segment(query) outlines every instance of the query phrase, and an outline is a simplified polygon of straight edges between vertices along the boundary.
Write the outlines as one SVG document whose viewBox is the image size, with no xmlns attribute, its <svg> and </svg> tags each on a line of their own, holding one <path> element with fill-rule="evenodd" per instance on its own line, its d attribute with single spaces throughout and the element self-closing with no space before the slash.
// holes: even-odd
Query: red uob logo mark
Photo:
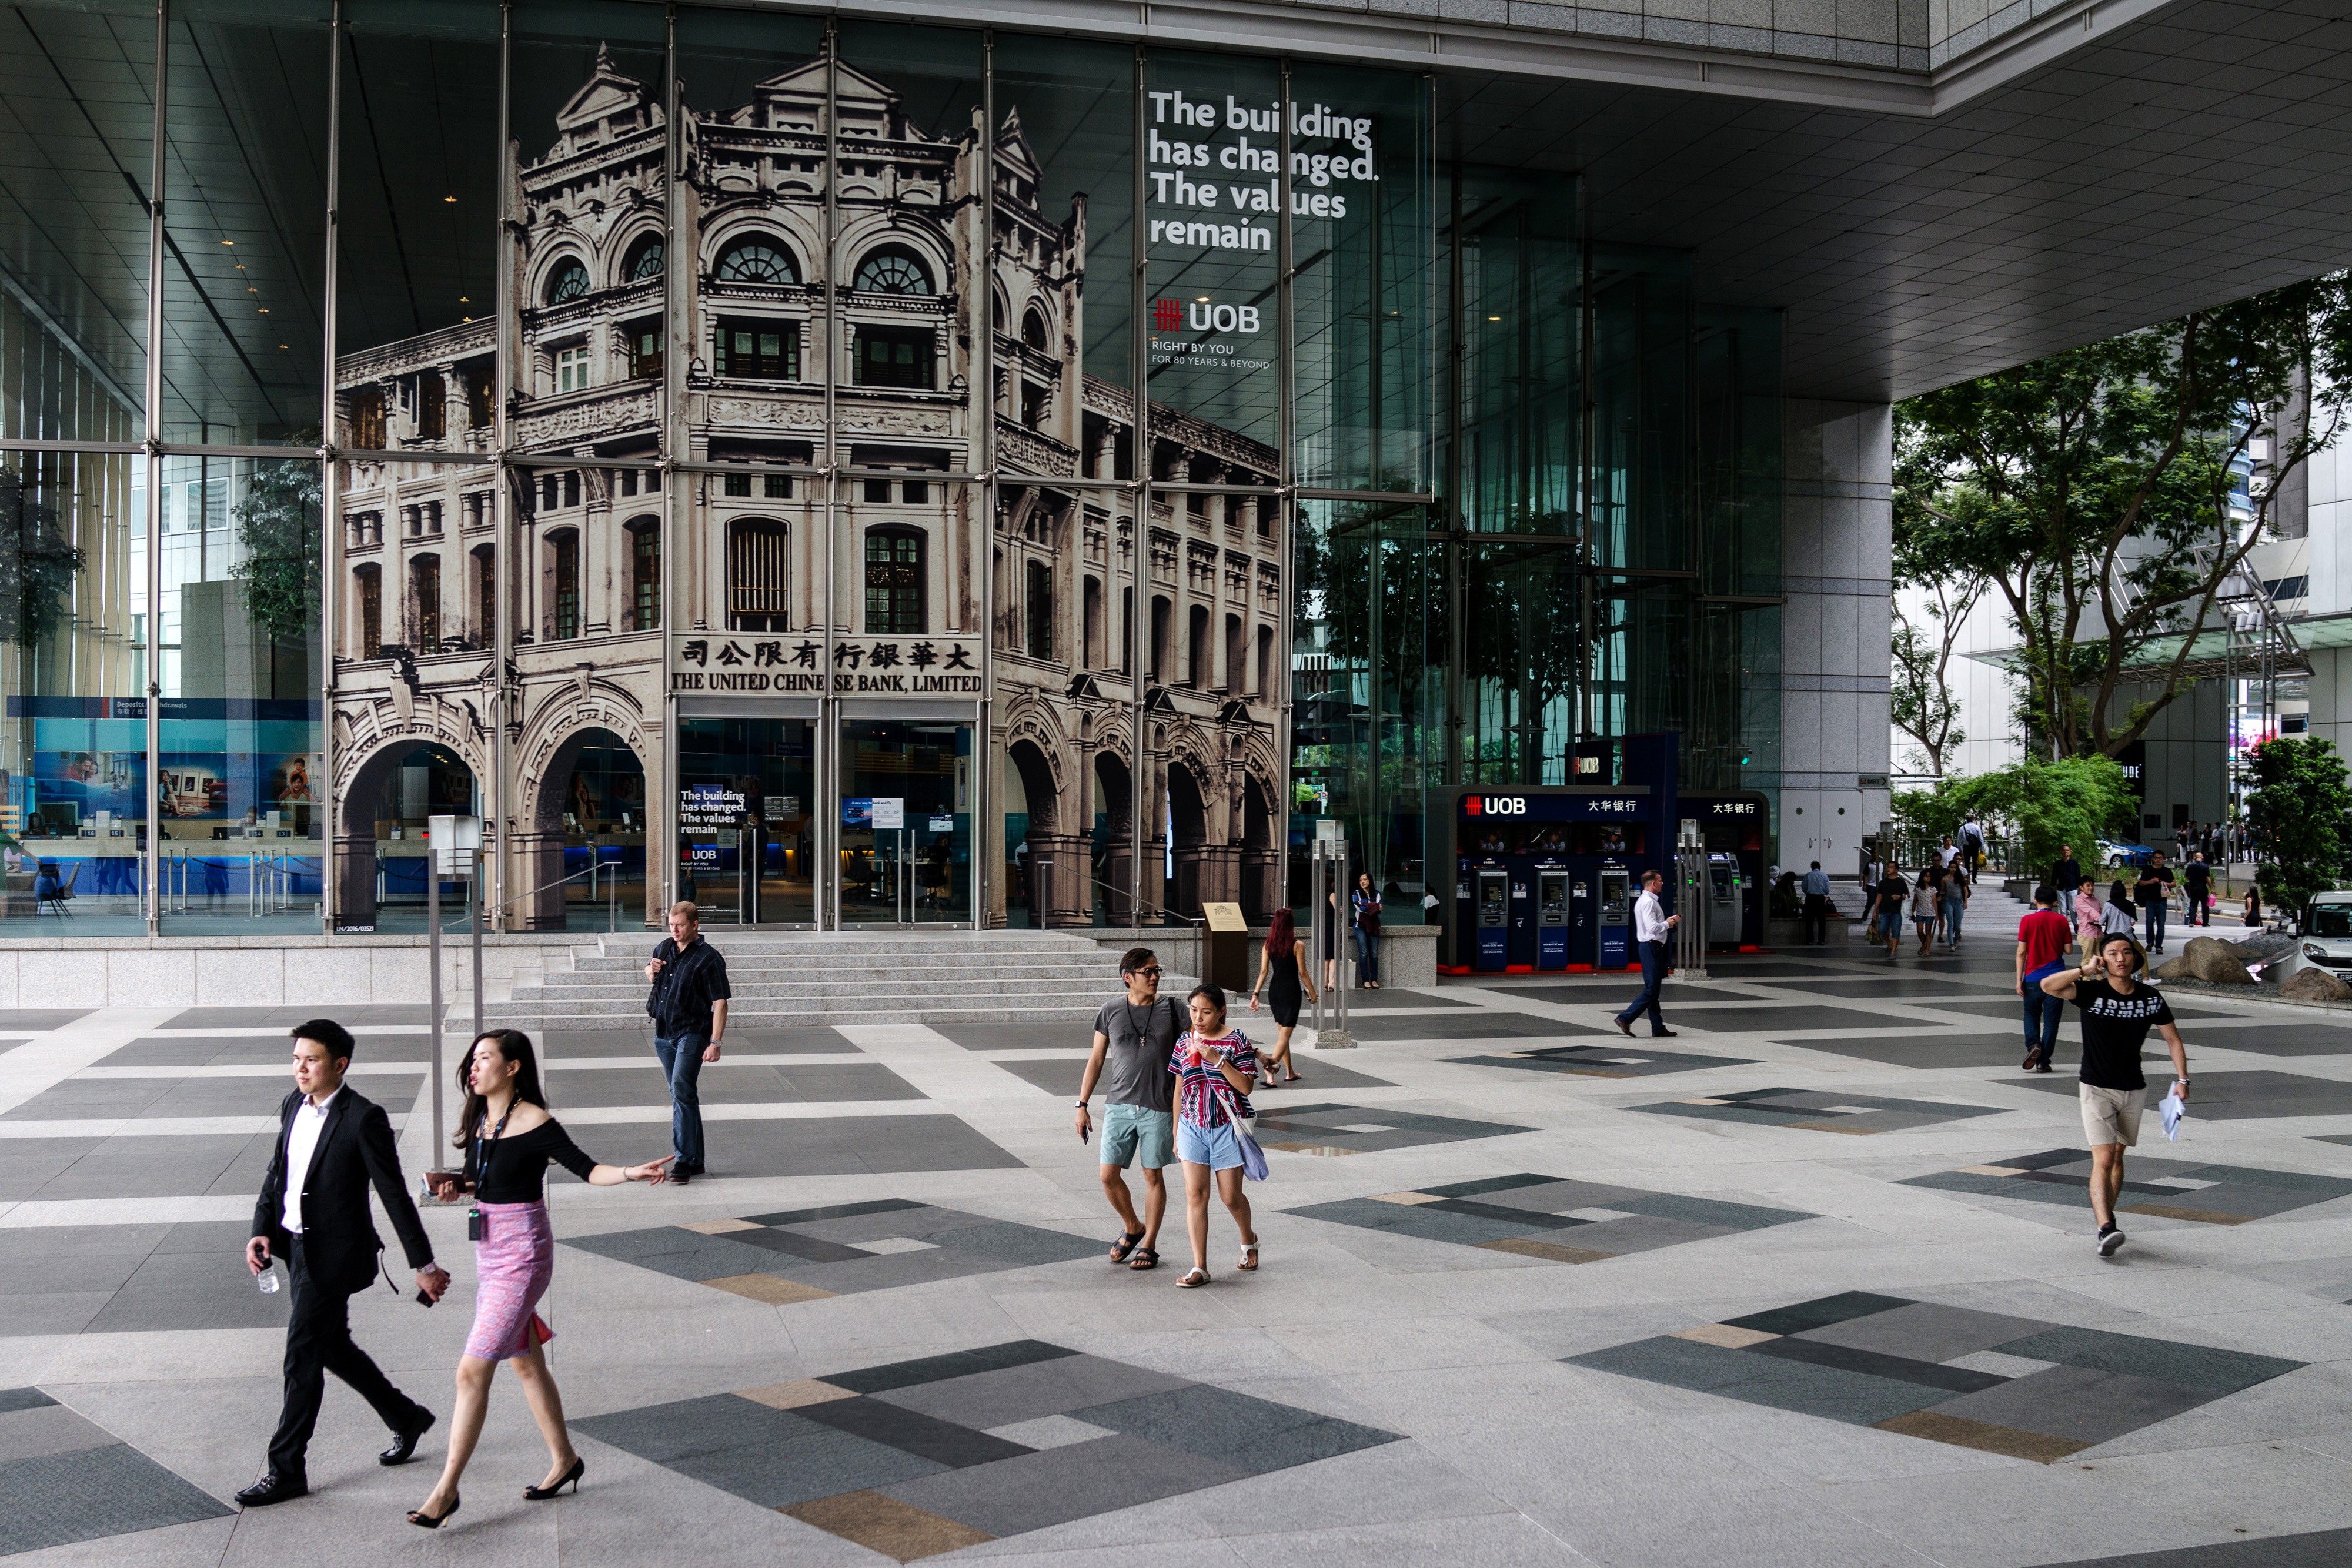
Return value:
<svg viewBox="0 0 2352 1568">
<path fill-rule="evenodd" d="M 1153 330 L 1165 331 L 1181 330 L 1182 324 L 1181 302 L 1172 298 L 1162 298 L 1153 301 L 1152 315 Z"/>
</svg>

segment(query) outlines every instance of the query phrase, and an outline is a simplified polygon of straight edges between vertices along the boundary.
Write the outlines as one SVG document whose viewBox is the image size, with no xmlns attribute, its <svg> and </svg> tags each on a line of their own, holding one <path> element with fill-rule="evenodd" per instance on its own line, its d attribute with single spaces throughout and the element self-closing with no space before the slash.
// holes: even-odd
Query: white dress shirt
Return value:
<svg viewBox="0 0 2352 1568">
<path fill-rule="evenodd" d="M 341 1085 L 322 1102 L 313 1103 L 307 1095 L 295 1110 L 288 1144 L 285 1187 L 280 1223 L 289 1235 L 302 1235 L 302 1197 L 309 1171 L 332 1102 L 341 1092 Z"/>
<path fill-rule="evenodd" d="M 1635 938 L 1640 943 L 1664 943 L 1669 940 L 1670 933 L 1663 909 L 1661 898 L 1655 891 L 1644 889 L 1636 900 L 1634 913 Z"/>
</svg>

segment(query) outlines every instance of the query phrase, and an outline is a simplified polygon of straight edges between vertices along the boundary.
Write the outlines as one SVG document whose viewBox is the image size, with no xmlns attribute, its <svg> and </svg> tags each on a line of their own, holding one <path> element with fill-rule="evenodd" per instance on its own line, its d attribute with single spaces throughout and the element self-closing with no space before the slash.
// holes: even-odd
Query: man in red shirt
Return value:
<svg viewBox="0 0 2352 1568">
<path fill-rule="evenodd" d="M 2073 929 L 2056 907 L 2059 893 L 2045 884 L 2033 891 L 2034 909 L 2019 922 L 2015 956 L 2016 991 L 2022 1000 L 2025 1049 L 2022 1068 L 2028 1071 L 2051 1071 L 2058 1028 L 2063 1013 L 2063 1000 L 2042 992 L 2040 980 L 2067 966 L 2073 946 Z"/>
</svg>

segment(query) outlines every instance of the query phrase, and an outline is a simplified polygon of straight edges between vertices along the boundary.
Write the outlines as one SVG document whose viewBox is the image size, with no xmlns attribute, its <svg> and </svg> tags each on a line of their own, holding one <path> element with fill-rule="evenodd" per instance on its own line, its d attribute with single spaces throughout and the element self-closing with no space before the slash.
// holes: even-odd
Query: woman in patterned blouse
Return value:
<svg viewBox="0 0 2352 1568">
<path fill-rule="evenodd" d="M 1212 1177 L 1244 1240 L 1236 1267 L 1246 1272 L 1258 1268 L 1258 1245 L 1245 1193 L 1238 1122 L 1253 1114 L 1247 1096 L 1257 1076 L 1258 1065 L 1254 1048 L 1244 1034 L 1225 1029 L 1226 996 L 1220 987 L 1202 983 L 1187 997 L 1192 1028 L 1175 1041 L 1170 1068 L 1177 1076 L 1176 1148 L 1185 1176 L 1188 1231 L 1194 1266 L 1177 1282 L 1181 1288 L 1196 1288 L 1212 1281 L 1207 1267 L 1208 1201 Z"/>
</svg>

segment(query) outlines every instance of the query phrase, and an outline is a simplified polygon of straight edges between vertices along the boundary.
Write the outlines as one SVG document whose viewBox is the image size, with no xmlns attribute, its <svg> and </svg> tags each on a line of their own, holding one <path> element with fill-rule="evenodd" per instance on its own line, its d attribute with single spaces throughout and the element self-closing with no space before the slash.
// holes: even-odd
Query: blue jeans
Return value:
<svg viewBox="0 0 2352 1568">
<path fill-rule="evenodd" d="M 2028 1052 L 2037 1052 L 2041 1062 L 2047 1063 L 2052 1060 L 2064 1008 L 2064 999 L 2042 991 L 2037 978 L 2026 978 L 2022 1008 L 2025 1046 Z"/>
<path fill-rule="evenodd" d="M 1353 933 L 1358 957 L 1358 983 L 1379 981 L 1379 937 L 1377 932 L 1354 927 Z"/>
<path fill-rule="evenodd" d="M 2147 946 L 2151 949 L 2162 946 L 2166 938 L 2166 923 L 2168 911 L 2165 901 L 2151 899 L 2143 904 L 2143 908 Z"/>
<path fill-rule="evenodd" d="M 704 1135 L 698 1099 L 698 1073 L 709 1038 L 695 1033 L 655 1038 L 655 1048 L 667 1082 L 673 1104 L 673 1141 L 677 1163 L 694 1170 L 704 1165 Z"/>
<path fill-rule="evenodd" d="M 1955 945 L 1960 939 L 1965 904 L 1964 900 L 1957 898 L 1948 898 L 1942 901 L 1942 908 L 1947 928 L 1947 942 Z"/>
<path fill-rule="evenodd" d="M 1643 990 L 1633 1002 L 1617 1016 L 1617 1022 L 1628 1025 L 1646 1009 L 1654 1036 L 1666 1032 L 1660 1007 L 1660 990 L 1668 967 L 1664 943 L 1644 942 L 1636 944 L 1643 979 Z"/>
</svg>

